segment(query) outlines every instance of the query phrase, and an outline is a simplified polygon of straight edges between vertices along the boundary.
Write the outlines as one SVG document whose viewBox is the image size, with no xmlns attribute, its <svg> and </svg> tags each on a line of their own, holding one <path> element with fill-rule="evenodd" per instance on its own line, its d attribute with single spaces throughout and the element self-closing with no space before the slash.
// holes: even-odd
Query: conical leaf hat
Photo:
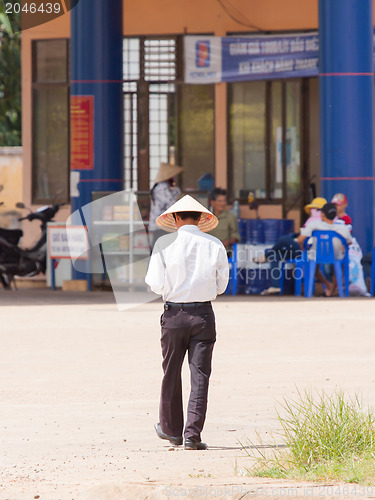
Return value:
<svg viewBox="0 0 375 500">
<path fill-rule="evenodd" d="M 157 218 L 156 223 L 160 228 L 168 232 L 173 232 L 177 231 L 176 223 L 172 214 L 174 213 L 188 211 L 198 212 L 202 214 L 197 227 L 203 232 L 208 232 L 214 229 L 218 224 L 218 218 L 190 195 L 186 195 L 179 200 Z"/>
<path fill-rule="evenodd" d="M 161 163 L 157 176 L 155 180 L 155 184 L 162 182 L 174 177 L 180 173 L 182 172 L 183 168 L 179 166 L 173 164 L 165 163 Z"/>
</svg>

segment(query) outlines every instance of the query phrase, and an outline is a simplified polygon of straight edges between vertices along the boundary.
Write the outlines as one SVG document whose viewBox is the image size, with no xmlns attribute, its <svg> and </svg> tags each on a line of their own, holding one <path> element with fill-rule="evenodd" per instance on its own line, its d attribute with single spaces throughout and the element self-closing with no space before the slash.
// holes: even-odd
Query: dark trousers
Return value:
<svg viewBox="0 0 375 500">
<path fill-rule="evenodd" d="M 190 438 L 201 440 L 201 433 L 205 420 L 207 406 L 209 379 L 211 372 L 211 363 L 214 344 L 216 339 L 215 318 L 211 304 L 192 307 L 171 308 L 165 311 L 161 317 L 161 344 L 163 359 L 162 365 L 164 373 L 162 382 L 159 415 L 161 428 L 166 434 L 177 437 L 182 436 L 184 423 L 183 412 L 181 375 L 182 366 L 186 352 L 188 353 L 188 359 L 191 377 L 191 389 L 187 413 L 187 419 L 184 434 L 185 439 Z"/>
<path fill-rule="evenodd" d="M 265 255 L 267 259 L 270 263 L 271 285 L 273 287 L 279 287 L 280 274 L 279 267 L 279 263 L 286 260 L 298 258 L 301 258 L 303 253 L 299 245 L 292 236 L 283 236 L 278 240 L 272 248 L 265 250 Z"/>
</svg>

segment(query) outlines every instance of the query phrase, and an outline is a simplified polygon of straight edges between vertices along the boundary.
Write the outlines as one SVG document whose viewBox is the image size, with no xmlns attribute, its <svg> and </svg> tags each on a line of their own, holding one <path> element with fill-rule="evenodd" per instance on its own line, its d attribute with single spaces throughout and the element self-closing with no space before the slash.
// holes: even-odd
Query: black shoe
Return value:
<svg viewBox="0 0 375 500">
<path fill-rule="evenodd" d="M 193 438 L 187 438 L 189 439 L 185 439 L 185 446 L 184 446 L 186 450 L 205 450 L 209 447 L 208 446 L 207 444 L 197 440 Z"/>
<path fill-rule="evenodd" d="M 171 444 L 173 444 L 177 446 L 180 445 L 182 445 L 183 441 L 183 438 L 181 437 L 176 437 L 170 436 L 164 433 L 161 428 L 160 423 L 156 423 L 154 426 L 156 432 L 159 438 L 166 440 L 169 440 Z"/>
</svg>

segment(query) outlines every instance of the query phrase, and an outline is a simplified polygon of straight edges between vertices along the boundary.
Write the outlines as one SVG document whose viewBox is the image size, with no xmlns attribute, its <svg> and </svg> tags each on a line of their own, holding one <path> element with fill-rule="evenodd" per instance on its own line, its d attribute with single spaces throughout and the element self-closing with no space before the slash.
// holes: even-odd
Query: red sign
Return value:
<svg viewBox="0 0 375 500">
<path fill-rule="evenodd" d="M 71 96 L 70 101 L 70 113 L 71 135 L 71 170 L 90 170 L 94 168 L 94 96 Z"/>
</svg>

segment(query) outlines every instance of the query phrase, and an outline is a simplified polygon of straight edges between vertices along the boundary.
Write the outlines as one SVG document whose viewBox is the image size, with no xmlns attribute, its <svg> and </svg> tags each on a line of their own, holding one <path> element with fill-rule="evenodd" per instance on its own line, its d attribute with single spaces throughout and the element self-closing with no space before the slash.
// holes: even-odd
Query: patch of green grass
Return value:
<svg viewBox="0 0 375 500">
<path fill-rule="evenodd" d="M 250 443 L 256 454 L 251 453 L 247 447 L 243 446 L 248 456 L 255 460 L 255 464 L 245 470 L 248 474 L 262 477 L 285 478 L 304 480 L 335 480 L 366 485 L 375 484 L 375 417 L 372 410 L 363 408 L 358 395 L 350 399 L 341 390 L 329 395 L 325 393 L 314 395 L 309 391 L 302 393 L 298 390 L 298 399 L 292 400 L 284 399 L 280 409 L 276 410 L 278 421 L 281 427 L 282 448 L 274 442 L 264 445 L 259 437 L 259 444 Z"/>
</svg>

